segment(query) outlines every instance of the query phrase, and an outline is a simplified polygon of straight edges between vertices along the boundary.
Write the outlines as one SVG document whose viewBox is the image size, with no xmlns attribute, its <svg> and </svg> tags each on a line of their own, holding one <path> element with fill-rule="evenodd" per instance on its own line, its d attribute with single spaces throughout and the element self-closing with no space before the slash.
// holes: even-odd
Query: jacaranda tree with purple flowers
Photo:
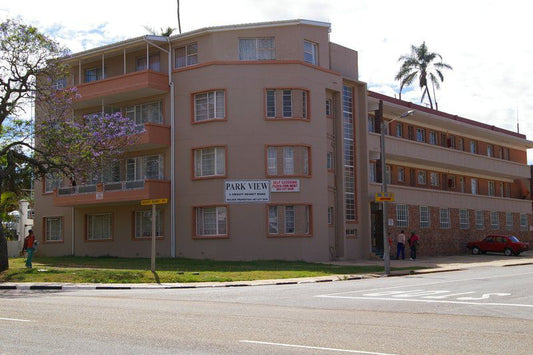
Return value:
<svg viewBox="0 0 533 355">
<path fill-rule="evenodd" d="M 93 171 L 99 171 L 122 155 L 127 146 L 134 143 L 136 130 L 134 122 L 120 114 L 105 114 L 80 117 L 74 114 L 73 104 L 79 97 L 76 87 L 64 88 L 55 85 L 69 75 L 69 68 L 61 59 L 68 57 L 68 51 L 33 27 L 14 20 L 6 20 L 0 24 L 0 193 L 19 196 L 23 196 L 32 179 L 38 180 L 49 173 L 57 173 L 72 181 L 84 181 Z M 0 222 L 0 272 L 9 268 L 6 241 L 2 225 Z M 34 123 L 29 119 L 34 104 L 37 119 Z"/>
</svg>

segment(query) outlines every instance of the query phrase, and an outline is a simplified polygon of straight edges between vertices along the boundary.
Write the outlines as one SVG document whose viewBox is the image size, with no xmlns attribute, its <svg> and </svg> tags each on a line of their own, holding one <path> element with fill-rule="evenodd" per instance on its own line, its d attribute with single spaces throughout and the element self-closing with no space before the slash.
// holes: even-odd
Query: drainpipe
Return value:
<svg viewBox="0 0 533 355">
<path fill-rule="evenodd" d="M 175 172 L 175 130 L 174 126 L 175 116 L 175 105 L 174 84 L 172 76 L 172 54 L 170 37 L 167 38 L 169 47 L 168 54 L 168 65 L 170 93 L 170 105 L 171 109 L 170 114 L 171 143 L 171 197 L 170 201 L 171 207 L 171 257 L 176 258 L 176 212 L 175 183 L 176 179 Z"/>
</svg>

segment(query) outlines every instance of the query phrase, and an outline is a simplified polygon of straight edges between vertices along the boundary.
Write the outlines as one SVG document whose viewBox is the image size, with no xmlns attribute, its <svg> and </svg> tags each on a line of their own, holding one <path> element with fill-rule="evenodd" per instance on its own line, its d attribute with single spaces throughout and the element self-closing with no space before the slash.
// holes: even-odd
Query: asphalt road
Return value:
<svg viewBox="0 0 533 355">
<path fill-rule="evenodd" d="M 165 290 L 108 290 L 44 291 L 0 290 L 0 354 L 39 353 L 130 353 L 295 354 L 365 353 L 370 354 L 453 354 L 457 353 L 480 354 L 532 354 L 533 347 L 533 266 L 475 268 L 471 270 L 387 278 L 291 285 Z"/>
</svg>

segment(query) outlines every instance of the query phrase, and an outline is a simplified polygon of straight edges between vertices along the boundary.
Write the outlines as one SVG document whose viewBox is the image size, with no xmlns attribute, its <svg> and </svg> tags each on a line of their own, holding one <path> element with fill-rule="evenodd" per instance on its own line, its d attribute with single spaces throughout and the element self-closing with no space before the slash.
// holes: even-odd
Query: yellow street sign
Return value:
<svg viewBox="0 0 533 355">
<path fill-rule="evenodd" d="M 162 198 L 160 199 L 155 199 L 141 200 L 141 205 L 151 205 L 160 204 L 164 204 L 168 203 L 168 198 Z"/>
<path fill-rule="evenodd" d="M 390 202 L 394 202 L 394 193 L 388 192 L 377 192 L 375 196 L 375 201 L 378 202 L 384 202 L 382 201 Z"/>
</svg>

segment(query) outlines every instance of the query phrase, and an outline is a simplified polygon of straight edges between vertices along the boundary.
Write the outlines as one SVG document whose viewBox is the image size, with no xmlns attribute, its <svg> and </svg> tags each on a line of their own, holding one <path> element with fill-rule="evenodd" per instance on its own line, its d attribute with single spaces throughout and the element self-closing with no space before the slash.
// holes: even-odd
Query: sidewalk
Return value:
<svg viewBox="0 0 533 355">
<path fill-rule="evenodd" d="M 384 274 L 372 274 L 342 275 L 334 275 L 319 277 L 288 279 L 227 282 L 183 283 L 161 284 L 152 283 L 148 284 L 69 284 L 47 283 L 6 283 L 0 284 L 0 290 L 96 290 L 149 289 L 178 289 L 255 286 L 299 284 L 351 280 L 383 277 Z M 483 267 L 495 266 L 504 267 L 522 265 L 533 265 L 533 253 L 529 252 L 519 256 L 508 257 L 497 254 L 468 255 L 436 257 L 424 257 L 413 260 L 390 260 L 391 269 L 406 267 L 423 267 L 426 269 L 412 270 L 392 270 L 390 276 L 400 276 L 462 270 Z M 383 265 L 382 259 L 352 262 L 348 261 L 336 261 L 329 264 L 342 265 Z"/>
</svg>

